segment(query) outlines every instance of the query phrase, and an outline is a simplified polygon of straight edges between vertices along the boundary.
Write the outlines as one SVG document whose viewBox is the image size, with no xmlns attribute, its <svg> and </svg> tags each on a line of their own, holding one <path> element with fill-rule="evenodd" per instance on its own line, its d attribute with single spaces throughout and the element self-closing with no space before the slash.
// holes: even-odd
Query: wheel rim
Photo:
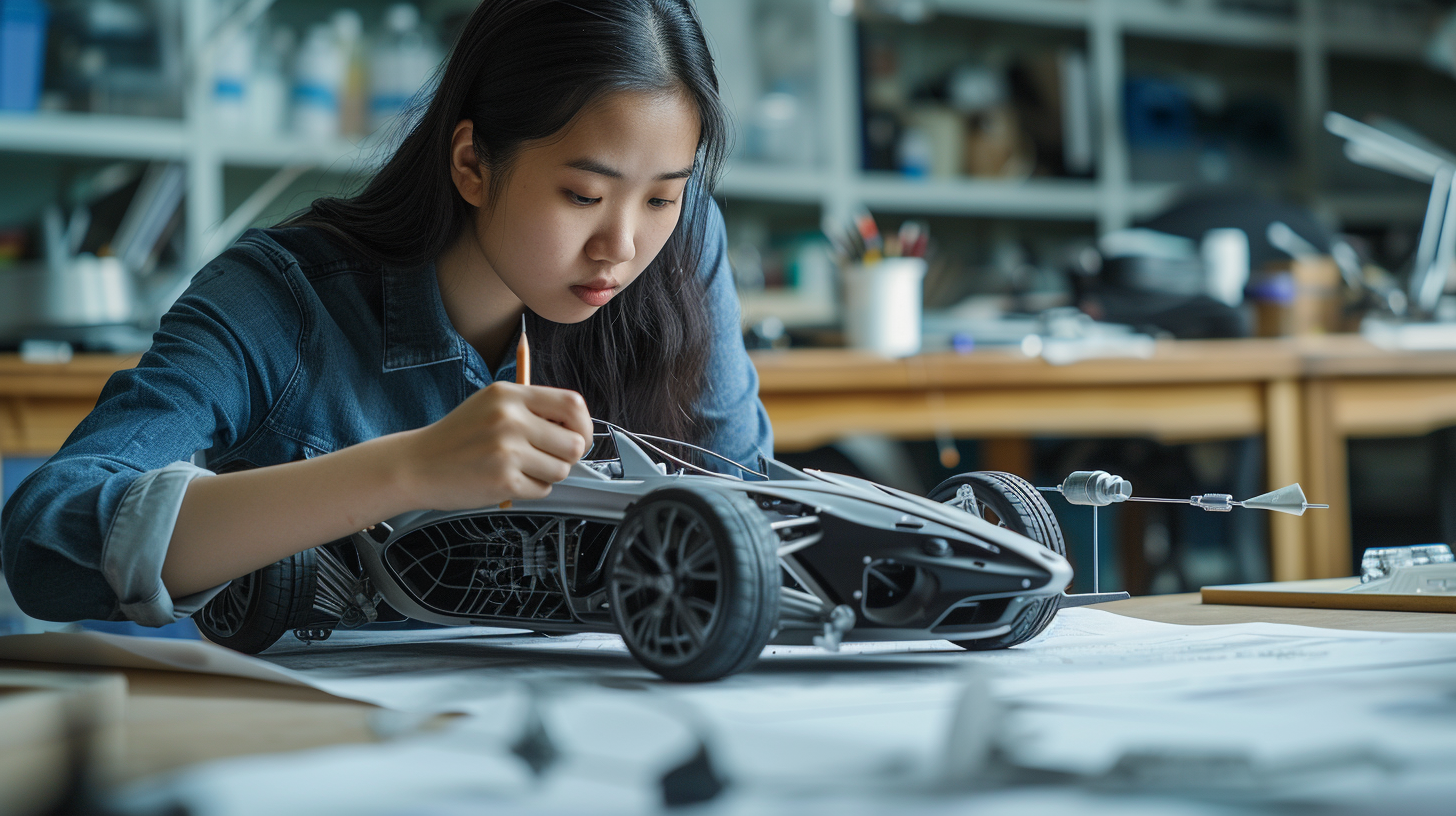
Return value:
<svg viewBox="0 0 1456 816">
<path fill-rule="evenodd" d="M 253 573 L 234 580 L 217 596 L 202 609 L 202 623 L 209 632 L 221 637 L 232 637 L 242 629 L 254 594 L 255 583 Z"/>
<path fill-rule="evenodd" d="M 643 657 L 668 665 L 684 664 L 702 653 L 721 615 L 723 573 L 717 545 L 706 519 L 698 510 L 680 501 L 660 500 L 647 505 L 624 531 L 611 579 L 611 599 L 624 638 Z"/>
<path fill-rule="evenodd" d="M 1002 528 L 1009 528 L 1005 521 L 986 504 L 977 499 L 974 488 L 970 483 L 958 485 L 955 496 L 944 503 L 948 505 L 955 507 Z"/>
</svg>

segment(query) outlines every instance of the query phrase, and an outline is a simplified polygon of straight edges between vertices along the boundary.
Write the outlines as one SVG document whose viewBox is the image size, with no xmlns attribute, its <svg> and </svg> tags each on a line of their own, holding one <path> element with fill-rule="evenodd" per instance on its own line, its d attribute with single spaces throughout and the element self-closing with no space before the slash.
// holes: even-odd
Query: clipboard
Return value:
<svg viewBox="0 0 1456 816">
<path fill-rule="evenodd" d="M 1212 586 L 1201 588 L 1201 599 L 1204 604 L 1212 604 L 1357 610 L 1456 613 L 1456 594 L 1353 593 L 1344 591 L 1360 583 L 1359 577 L 1347 577 L 1298 581 Z"/>
</svg>

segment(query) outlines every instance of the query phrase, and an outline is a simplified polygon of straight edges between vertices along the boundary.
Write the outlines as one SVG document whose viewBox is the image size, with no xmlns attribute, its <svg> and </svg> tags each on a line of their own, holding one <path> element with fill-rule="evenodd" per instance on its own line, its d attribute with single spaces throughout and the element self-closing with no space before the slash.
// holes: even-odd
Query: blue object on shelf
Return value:
<svg viewBox="0 0 1456 816">
<path fill-rule="evenodd" d="M 47 26 L 49 13 L 46 5 L 38 0 L 0 0 L 0 110 L 15 111 L 35 111 L 38 106 L 44 62 Z"/>
<path fill-rule="evenodd" d="M 1124 86 L 1124 112 L 1129 146 L 1139 148 L 1184 149 L 1193 147 L 1195 138 L 1195 117 L 1192 103 L 1186 90 L 1176 82 L 1144 77 L 1127 79 Z"/>
</svg>

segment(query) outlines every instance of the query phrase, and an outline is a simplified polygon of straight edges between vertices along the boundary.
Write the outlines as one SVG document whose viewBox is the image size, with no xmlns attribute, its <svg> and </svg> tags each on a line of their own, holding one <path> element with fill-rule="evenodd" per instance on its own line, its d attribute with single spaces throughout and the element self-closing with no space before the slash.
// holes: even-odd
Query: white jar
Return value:
<svg viewBox="0 0 1456 816">
<path fill-rule="evenodd" d="M 902 357 L 918 353 L 921 346 L 921 325 L 923 282 L 927 268 L 925 259 L 917 257 L 893 257 L 872 264 L 851 266 L 844 275 L 846 339 L 850 347 L 889 357 Z"/>
</svg>

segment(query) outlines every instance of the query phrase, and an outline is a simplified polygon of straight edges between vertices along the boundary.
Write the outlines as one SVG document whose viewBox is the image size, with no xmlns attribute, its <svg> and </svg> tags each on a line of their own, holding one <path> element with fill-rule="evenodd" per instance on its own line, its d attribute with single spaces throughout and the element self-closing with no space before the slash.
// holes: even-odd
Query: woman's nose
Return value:
<svg viewBox="0 0 1456 816">
<path fill-rule="evenodd" d="M 617 264 L 627 263 L 635 258 L 635 248 L 634 231 L 631 219 L 622 214 L 607 220 L 599 226 L 590 239 L 586 248 L 588 256 L 595 261 Z"/>
</svg>

